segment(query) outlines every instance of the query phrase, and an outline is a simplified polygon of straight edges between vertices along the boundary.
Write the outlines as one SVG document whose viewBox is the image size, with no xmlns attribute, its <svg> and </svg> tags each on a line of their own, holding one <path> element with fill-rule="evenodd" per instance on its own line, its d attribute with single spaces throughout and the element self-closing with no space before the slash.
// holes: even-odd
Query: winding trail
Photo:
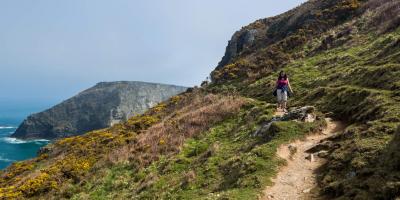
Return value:
<svg viewBox="0 0 400 200">
<path fill-rule="evenodd" d="M 280 168 L 277 176 L 273 179 L 274 185 L 268 187 L 264 190 L 262 200 L 288 200 L 311 199 L 316 199 L 317 197 L 312 194 L 311 190 L 317 186 L 316 178 L 317 174 L 317 169 L 325 163 L 325 159 L 306 153 L 306 151 L 317 144 L 322 140 L 327 138 L 342 130 L 345 128 L 344 124 L 338 121 L 334 121 L 330 118 L 326 118 L 327 123 L 327 127 L 319 134 L 310 135 L 303 140 L 298 140 L 288 144 L 280 146 L 277 152 L 278 156 L 279 156 L 287 161 L 287 165 Z M 276 113 L 276 115 L 280 115 L 282 113 Z M 296 149 L 294 154 L 293 148 Z"/>
</svg>

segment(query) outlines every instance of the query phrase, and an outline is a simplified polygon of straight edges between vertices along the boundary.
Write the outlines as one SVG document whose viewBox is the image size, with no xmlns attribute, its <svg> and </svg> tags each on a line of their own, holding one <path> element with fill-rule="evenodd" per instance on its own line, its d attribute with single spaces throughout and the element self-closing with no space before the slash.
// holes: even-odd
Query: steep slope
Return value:
<svg viewBox="0 0 400 200">
<path fill-rule="evenodd" d="M 318 187 L 313 189 L 318 198 L 337 199 L 393 199 L 400 196 L 398 157 L 398 147 L 400 119 L 400 44 L 400 2 L 396 0 L 313 0 L 277 17 L 259 20 L 234 34 L 227 48 L 227 53 L 212 74 L 212 82 L 173 97 L 144 113 L 112 127 L 57 141 L 43 149 L 37 158 L 14 164 L 0 174 L 0 198 L 65 199 L 255 199 L 260 196 L 265 187 L 272 184 L 271 180 L 285 162 L 276 155 L 277 148 L 284 144 L 322 130 L 325 125 L 325 115 L 344 121 L 349 125 L 343 132 L 326 139 L 327 163 L 319 170 Z M 287 70 L 296 95 L 289 101 L 291 106 L 313 105 L 312 115 L 316 115 L 316 121 L 311 123 L 302 121 L 302 117 L 278 121 L 273 117 L 275 98 L 271 95 L 278 70 Z"/>
<path fill-rule="evenodd" d="M 296 97 L 290 103 L 294 105 L 314 104 L 322 111 L 328 113 L 334 117 L 348 122 L 352 125 L 341 134 L 330 139 L 333 144 L 326 149 L 330 152 L 327 163 L 322 173 L 320 180 L 321 193 L 327 195 L 331 198 L 358 199 L 391 199 L 399 195 L 398 178 L 398 171 L 394 168 L 388 168 L 387 164 L 397 159 L 388 155 L 388 143 L 397 139 L 392 137 L 400 123 L 400 99 L 398 91 L 400 87 L 400 51 L 399 44 L 400 32 L 399 28 L 400 22 L 400 2 L 387 0 L 372 0 L 368 1 L 335 1 L 339 4 L 329 10 L 334 10 L 346 2 L 354 8 L 354 12 L 345 12 L 343 16 L 345 20 L 342 24 L 330 27 L 327 31 L 315 34 L 312 30 L 321 26 L 311 26 L 305 35 L 303 29 L 292 31 L 292 35 L 270 44 L 263 42 L 250 46 L 251 51 L 244 51 L 231 58 L 229 64 L 217 68 L 212 74 L 215 81 L 214 91 L 238 91 L 243 95 L 271 102 L 272 98 L 269 91 L 273 90 L 276 73 L 271 73 L 271 70 L 284 70 L 289 73 Z M 303 37 L 307 38 L 286 49 L 289 39 Z M 310 15 L 318 13 L 318 9 L 313 9 Z M 251 29 L 251 25 L 244 28 L 241 32 Z M 334 1 L 321 1 L 322 4 Z M 268 28 L 260 30 L 268 32 Z M 288 21 L 293 21 L 294 15 Z M 317 1 L 310 1 L 311 5 Z M 259 54 L 264 57 L 258 59 Z"/>
<path fill-rule="evenodd" d="M 93 130 L 105 128 L 122 121 L 124 121 L 137 114 L 142 114 L 144 111 L 160 102 L 165 100 L 172 96 L 182 92 L 187 89 L 184 87 L 152 83 L 136 82 L 102 82 L 55 106 L 45 111 L 29 116 L 18 128 L 12 137 L 27 139 L 34 138 L 42 138 L 51 139 L 78 135 Z"/>
</svg>

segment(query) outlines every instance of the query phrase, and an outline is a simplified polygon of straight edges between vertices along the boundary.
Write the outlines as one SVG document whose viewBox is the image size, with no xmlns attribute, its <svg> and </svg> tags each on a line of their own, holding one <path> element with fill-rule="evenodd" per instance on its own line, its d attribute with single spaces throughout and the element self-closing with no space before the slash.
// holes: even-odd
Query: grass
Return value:
<svg viewBox="0 0 400 200">
<path fill-rule="evenodd" d="M 377 4 L 366 5 L 364 1 L 347 0 L 343 1 L 321 1 L 318 12 L 306 12 L 309 4 L 304 5 L 300 15 L 291 16 L 295 11 L 267 21 L 259 21 L 250 27 L 268 28 L 264 23 L 271 23 L 265 34 L 225 66 L 221 66 L 211 74 L 214 82 L 209 85 L 175 97 L 158 105 L 143 115 L 133 117 L 125 123 L 116 125 L 108 129 L 94 131 L 81 136 L 64 139 L 46 147 L 49 151 L 35 159 L 16 163 L 0 174 L 0 198 L 47 197 L 81 199 L 255 199 L 276 173 L 277 168 L 285 163 L 276 157 L 275 152 L 279 145 L 301 137 L 322 127 L 324 122 L 306 123 L 292 121 L 274 123 L 269 132 L 259 138 L 251 136 L 258 126 L 272 118 L 275 99 L 272 94 L 278 70 L 285 70 L 289 75 L 296 96 L 290 100 L 289 105 L 315 105 L 318 109 L 346 122 L 350 125 L 345 131 L 330 139 L 334 146 L 329 153 L 327 164 L 318 180 L 323 193 L 331 198 L 348 199 L 391 199 L 400 195 L 399 152 L 398 140 L 400 133 L 400 65 L 400 28 L 385 32 L 375 31 L 374 22 L 383 19 L 378 17 L 386 9 L 380 6 L 397 5 L 396 1 L 381 1 Z M 362 13 L 365 6 L 378 7 L 370 12 Z M 396 22 L 396 17 L 384 26 L 385 30 Z M 389 8 L 389 14 L 393 15 L 398 7 Z"/>
<path fill-rule="evenodd" d="M 200 91 L 196 91 L 171 98 L 169 101 L 161 103 L 142 115 L 134 116 L 126 122 L 107 129 L 93 131 L 84 135 L 59 140 L 47 146 L 45 153 L 31 160 L 16 163 L 0 173 L 0 189 L 3 197 L 27 198 L 47 195 L 69 198 L 73 195 L 71 191 L 78 193 L 80 188 L 76 185 L 85 185 L 85 181 L 98 174 L 103 174 L 102 169 L 106 169 L 118 164 L 129 164 L 132 170 L 138 170 L 149 165 L 164 155 L 169 156 L 177 153 L 186 138 L 192 137 L 237 112 L 245 102 L 244 98 L 211 94 L 205 94 Z"/>
<path fill-rule="evenodd" d="M 393 165 L 381 164 L 395 154 L 393 142 L 393 137 L 399 124 L 400 111 L 398 93 L 392 88 L 398 88 L 399 66 L 395 57 L 397 53 L 391 45 L 400 38 L 399 30 L 384 35 L 368 34 L 355 34 L 354 39 L 344 45 L 313 54 L 291 62 L 282 69 L 290 75 L 296 97 L 290 101 L 290 105 L 315 105 L 322 111 L 332 113 L 334 117 L 341 119 L 351 124 L 345 132 L 331 139 L 339 147 L 330 151 L 329 161 L 319 180 L 323 192 L 331 197 L 354 198 L 365 198 L 369 195 L 374 198 L 392 198 L 396 193 L 398 186 L 389 183 L 397 182 L 397 173 L 387 176 Z M 281 160 L 277 159 L 275 153 L 278 146 L 291 140 L 302 137 L 322 124 L 305 124 L 294 122 L 278 122 L 273 125 L 273 137 L 250 137 L 251 134 L 259 124 L 270 119 L 273 108 L 273 104 L 266 104 L 253 100 L 251 106 L 247 106 L 232 117 L 214 125 L 210 129 L 185 141 L 179 153 L 171 157 L 165 156 L 143 169 L 129 174 L 134 179 L 127 179 L 128 183 L 117 189 L 107 189 L 106 185 L 117 185 L 132 169 L 117 165 L 116 171 L 107 171 L 107 175 L 94 186 L 83 191 L 76 198 L 87 195 L 92 198 L 106 194 L 110 198 L 167 199 L 255 199 L 275 174 L 278 167 L 285 163 Z M 275 73 L 256 73 L 252 76 L 262 76 L 246 82 L 232 80 L 222 85 L 212 85 L 207 88 L 211 91 L 222 93 L 235 92 L 256 99 L 268 102 L 274 101 L 271 94 L 275 78 Z M 318 48 L 319 42 L 310 41 L 310 45 L 303 50 L 310 52 Z M 224 69 L 229 74 L 229 67 Z M 235 73 L 239 70 L 235 67 Z"/>
<path fill-rule="evenodd" d="M 85 195 L 92 199 L 96 199 L 103 194 L 107 194 L 107 198 L 167 199 L 255 199 L 266 185 L 271 184 L 270 180 L 276 173 L 278 167 L 285 163 L 276 157 L 276 150 L 279 145 L 304 136 L 308 133 L 313 132 L 324 123 L 320 121 L 314 123 L 288 122 L 276 122 L 271 130 L 272 139 L 266 136 L 254 137 L 250 136 L 256 129 L 260 117 L 271 115 L 274 110 L 268 105 L 261 102 L 255 102 L 251 105 L 248 105 L 235 115 L 214 126 L 210 130 L 188 140 L 183 144 L 182 149 L 177 155 L 171 157 L 165 156 L 148 167 L 135 173 L 130 169 L 121 164 L 107 171 L 105 178 L 94 187 L 81 194 L 75 196 L 76 200 Z M 110 188 L 107 186 L 118 186 L 124 180 L 128 181 L 120 188 Z M 128 180 L 124 177 L 135 177 Z"/>
<path fill-rule="evenodd" d="M 387 151 L 389 142 L 392 141 L 396 129 L 400 124 L 400 106 L 397 92 L 399 77 L 399 66 L 396 59 L 382 59 L 378 56 L 392 43 L 400 37 L 399 31 L 374 38 L 368 34 L 364 40 L 370 42 L 348 48 L 339 48 L 324 52 L 312 57 L 295 62 L 283 69 L 292 75 L 292 85 L 297 92 L 296 97 L 292 104 L 297 105 L 312 104 L 317 105 L 319 109 L 325 112 L 332 112 L 335 117 L 354 124 L 355 128 L 347 130 L 344 134 L 334 140 L 340 148 L 335 149 L 330 156 L 326 171 L 320 181 L 325 193 L 333 197 L 362 198 L 372 197 L 386 199 L 398 194 L 394 186 L 386 187 L 389 182 L 398 181 L 395 175 L 387 175 L 395 172 L 389 172 L 387 168 L 380 164 L 388 156 Z M 271 76 L 260 80 L 255 86 L 262 85 L 275 77 Z M 374 170 L 367 176 L 363 175 L 366 170 Z M 349 174 L 354 174 L 354 177 L 349 177 Z M 396 51 L 389 53 L 396 55 Z M 387 55 L 385 58 L 394 58 Z"/>
<path fill-rule="evenodd" d="M 399 93 L 400 73 L 399 56 L 400 49 L 394 45 L 400 41 L 400 28 L 392 32 L 384 34 L 378 34 L 371 32 L 365 32 L 353 33 L 348 41 L 344 44 L 328 50 L 315 53 L 300 59 L 295 60 L 278 70 L 283 70 L 289 74 L 292 86 L 296 95 L 289 101 L 289 105 L 315 105 L 323 112 L 330 113 L 336 118 L 351 124 L 354 128 L 346 130 L 343 134 L 334 139 L 334 143 L 341 147 L 332 151 L 329 162 L 320 181 L 324 192 L 332 197 L 361 198 L 368 196 L 375 198 L 390 199 L 399 194 L 400 187 L 390 184 L 400 180 L 394 175 L 387 174 L 397 174 L 394 169 L 389 170 L 381 163 L 390 157 L 394 159 L 391 153 L 387 153 L 389 147 L 397 128 L 400 124 L 400 97 Z M 245 96 L 254 98 L 268 102 L 274 102 L 275 98 L 271 94 L 275 85 L 276 73 L 265 74 L 255 80 L 246 84 L 229 82 L 238 92 Z M 309 41 L 305 50 L 311 52 L 318 48 L 319 42 Z M 363 172 L 370 170 L 375 171 L 370 173 L 365 177 Z M 349 174 L 356 174 L 350 178 Z M 314 39 L 322 41 L 318 38 Z"/>
</svg>

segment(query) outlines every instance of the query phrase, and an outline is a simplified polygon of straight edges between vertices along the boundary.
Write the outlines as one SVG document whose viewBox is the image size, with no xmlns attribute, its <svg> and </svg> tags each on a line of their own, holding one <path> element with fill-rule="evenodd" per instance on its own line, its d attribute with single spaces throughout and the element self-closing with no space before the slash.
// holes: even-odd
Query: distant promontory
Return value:
<svg viewBox="0 0 400 200">
<path fill-rule="evenodd" d="M 51 139 L 67 137 L 75 135 L 79 135 L 92 130 L 105 128 L 125 120 L 136 114 L 140 114 L 158 103 L 186 90 L 186 87 L 153 83 L 149 83 L 132 81 L 121 81 L 119 82 L 101 82 L 71 98 L 45 111 L 28 116 L 22 123 L 11 137 L 26 139 L 34 139 L 38 138 Z"/>
</svg>

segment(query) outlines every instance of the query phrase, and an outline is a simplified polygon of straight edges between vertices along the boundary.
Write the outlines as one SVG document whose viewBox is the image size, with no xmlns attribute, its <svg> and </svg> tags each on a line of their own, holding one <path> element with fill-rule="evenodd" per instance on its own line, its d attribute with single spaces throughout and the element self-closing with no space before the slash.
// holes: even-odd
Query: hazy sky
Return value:
<svg viewBox="0 0 400 200">
<path fill-rule="evenodd" d="M 133 80 L 165 83 L 188 86 L 198 85 L 208 75 L 221 59 L 228 41 L 235 31 L 257 19 L 275 15 L 299 5 L 304 0 L 288 0 L 284 1 L 268 0 L 254 0 L 242 1 L 220 0 L 59 0 L 0 0 L 0 102 L 11 101 L 30 101 L 57 102 L 70 97 L 80 91 L 102 81 Z"/>
</svg>

